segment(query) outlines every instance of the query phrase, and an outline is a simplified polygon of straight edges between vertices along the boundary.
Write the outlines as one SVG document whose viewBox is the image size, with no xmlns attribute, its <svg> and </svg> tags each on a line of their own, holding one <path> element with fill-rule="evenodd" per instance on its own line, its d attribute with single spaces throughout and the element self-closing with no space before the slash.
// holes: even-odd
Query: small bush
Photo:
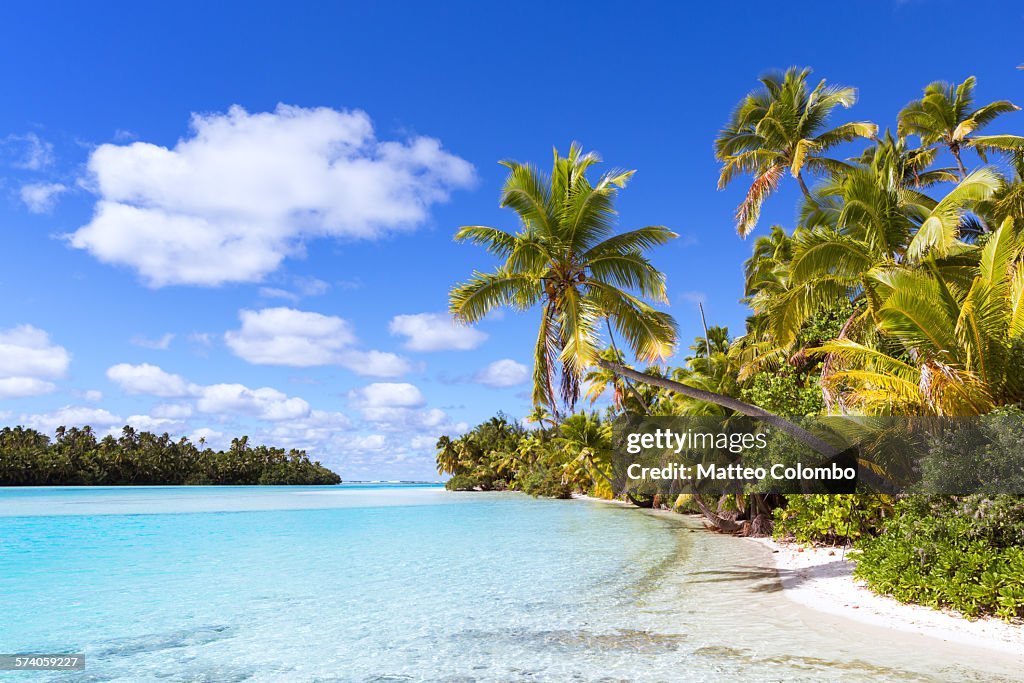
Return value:
<svg viewBox="0 0 1024 683">
<path fill-rule="evenodd" d="M 453 491 L 467 491 L 476 490 L 480 484 L 471 476 L 466 474 L 458 474 L 451 477 L 445 484 L 445 489 Z"/>
<path fill-rule="evenodd" d="M 871 590 L 890 595 L 903 602 L 914 602 L 937 607 L 951 607 L 968 616 L 993 614 L 1007 620 L 1024 616 L 1024 498 L 1016 496 L 971 496 L 963 499 L 915 496 L 898 502 L 893 519 L 889 520 L 879 537 L 862 539 L 857 545 L 861 552 L 854 575 L 866 581 Z"/>
<path fill-rule="evenodd" d="M 547 497 L 563 499 L 570 498 L 574 487 L 563 479 L 561 468 L 553 468 L 534 469 L 522 480 L 523 492 L 535 497 Z"/>
<path fill-rule="evenodd" d="M 892 505 L 886 497 L 851 494 L 810 494 L 806 495 L 791 495 L 786 497 L 786 507 L 774 509 L 774 537 L 791 539 L 803 544 L 826 543 L 833 544 L 853 541 L 880 528 L 885 515 Z"/>
</svg>

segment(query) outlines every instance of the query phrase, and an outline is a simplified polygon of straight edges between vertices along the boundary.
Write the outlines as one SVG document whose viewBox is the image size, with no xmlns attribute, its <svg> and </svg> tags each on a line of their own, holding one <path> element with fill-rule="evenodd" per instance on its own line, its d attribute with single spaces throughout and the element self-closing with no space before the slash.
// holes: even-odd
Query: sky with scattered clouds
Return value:
<svg viewBox="0 0 1024 683">
<path fill-rule="evenodd" d="M 727 7 L 690 11 L 681 3 L 627 7 L 588 2 L 587 9 L 528 2 L 501 8 L 469 3 L 176 3 L 157 8 L 119 1 L 94 6 L 44 1 L 0 7 L 0 65 L 8 94 L 0 119 L 0 360 L 0 421 L 52 432 L 58 425 L 91 425 L 103 434 L 125 425 L 192 437 L 220 447 L 240 433 L 266 443 L 303 448 L 348 479 L 434 479 L 433 446 L 440 434 L 458 434 L 501 409 L 516 418 L 527 413 L 536 314 L 495 314 L 474 328 L 454 327 L 444 310 L 450 285 L 495 263 L 480 249 L 451 242 L 455 228 L 470 223 L 516 228 L 514 215 L 497 207 L 505 157 L 549 165 L 552 147 L 578 140 L 617 167 L 639 169 L 619 202 L 622 228 L 666 224 L 682 236 L 653 255 L 669 278 L 669 294 L 685 340 L 699 333 L 698 301 L 712 324 L 743 325 L 741 264 L 751 248 L 733 233 L 731 214 L 744 189 L 717 190 L 711 142 L 732 107 L 765 69 L 808 63 L 820 77 L 860 87 L 861 103 L 837 120 L 870 119 L 883 125 L 930 80 L 979 76 L 978 98 L 1024 100 L 1024 72 L 1016 70 L 1022 10 L 1010 3 L 978 3 L 973 13 L 999 12 L 1006 20 L 981 32 L 957 32 L 958 49 L 941 51 L 866 49 L 905 42 L 907 33 L 946 36 L 953 3 L 883 2 L 837 7 L 793 3 L 766 13 L 735 14 Z M 761 226 L 792 225 L 796 189 L 788 182 L 765 209 Z M 765 45 L 812 20 L 830 28 Z"/>
</svg>

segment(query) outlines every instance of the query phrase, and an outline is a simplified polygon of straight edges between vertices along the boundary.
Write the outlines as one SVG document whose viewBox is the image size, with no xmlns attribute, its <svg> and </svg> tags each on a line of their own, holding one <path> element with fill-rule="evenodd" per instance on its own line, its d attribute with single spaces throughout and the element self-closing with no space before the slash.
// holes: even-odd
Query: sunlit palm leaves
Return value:
<svg viewBox="0 0 1024 683">
<path fill-rule="evenodd" d="M 933 82 L 925 88 L 923 97 L 908 104 L 899 114 L 898 132 L 900 136 L 917 135 L 925 146 L 942 145 L 949 149 L 956 161 L 962 178 L 968 175 L 960 154 L 964 148 L 974 148 L 985 161 L 987 151 L 1010 152 L 1024 150 L 1024 137 L 1012 135 L 972 135 L 1001 115 L 1019 110 L 1017 106 L 1006 100 L 995 101 L 976 109 L 973 108 L 973 92 L 977 81 L 972 75 L 959 85 L 942 82 Z"/>
<path fill-rule="evenodd" d="M 664 244 L 677 235 L 661 226 L 651 226 L 616 235 L 614 197 L 632 175 L 633 171 L 609 171 L 592 184 L 585 173 L 600 160 L 595 153 L 584 153 L 579 145 L 573 144 L 566 158 L 556 153 L 550 176 L 531 165 L 511 161 L 501 162 L 510 169 L 502 194 L 501 206 L 514 209 L 521 222 L 516 232 L 481 226 L 462 227 L 455 240 L 477 243 L 504 261 L 491 273 L 475 272 L 469 281 L 454 287 L 450 294 L 450 311 L 459 322 L 476 323 L 493 309 L 506 306 L 522 311 L 541 305 L 541 320 L 534 352 L 534 404 L 556 407 L 555 381 L 560 376 L 560 397 L 571 407 L 579 397 L 581 375 L 603 347 L 602 332 L 606 320 L 636 356 L 647 360 L 669 356 L 677 340 L 673 317 L 652 307 L 647 301 L 667 302 L 664 275 L 652 266 L 645 254 L 649 248 Z"/>
<path fill-rule="evenodd" d="M 845 164 L 824 154 L 841 143 L 861 137 L 872 137 L 877 131 L 877 126 L 867 122 L 853 122 L 827 129 L 831 112 L 838 106 L 848 108 L 856 102 L 856 89 L 828 84 L 823 80 L 812 90 L 807 84 L 810 69 L 798 69 L 794 67 L 782 74 L 772 73 L 760 78 L 762 87 L 746 96 L 735 109 L 729 122 L 716 139 L 715 156 L 722 164 L 718 186 L 724 189 L 738 174 L 753 175 L 753 181 L 744 200 L 736 211 L 737 230 L 744 237 L 756 226 L 764 200 L 776 190 L 785 172 L 797 179 L 805 195 L 810 196 L 803 177 L 804 168 L 814 175 L 824 175 L 841 170 Z"/>
<path fill-rule="evenodd" d="M 880 303 L 874 313 L 877 329 L 895 345 L 885 350 L 842 338 L 822 345 L 817 351 L 832 354 L 840 361 L 836 370 L 823 379 L 839 394 L 842 407 L 871 414 L 914 414 L 969 415 L 985 413 L 994 406 L 1022 399 L 1019 368 L 1024 359 L 1024 307 L 1021 300 L 1024 295 L 1024 243 L 1008 219 L 975 254 L 970 280 L 947 277 L 940 266 L 916 270 L 895 267 L 881 270 L 869 276 Z"/>
</svg>

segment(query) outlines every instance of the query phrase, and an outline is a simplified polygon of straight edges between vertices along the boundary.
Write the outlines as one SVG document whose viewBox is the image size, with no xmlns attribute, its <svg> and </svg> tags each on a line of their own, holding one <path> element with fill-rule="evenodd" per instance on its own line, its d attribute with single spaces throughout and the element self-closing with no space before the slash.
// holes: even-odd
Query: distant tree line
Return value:
<svg viewBox="0 0 1024 683">
<path fill-rule="evenodd" d="M 339 475 L 309 458 L 303 450 L 288 450 L 261 445 L 252 447 L 247 436 L 234 439 L 227 450 L 213 450 L 200 441 L 198 446 L 184 437 L 175 440 L 166 433 L 159 435 L 125 426 L 119 438 L 109 435 L 99 439 L 90 427 L 72 428 L 59 427 L 53 440 L 41 432 L 22 427 L 0 429 L 0 486 L 66 485 L 321 485 L 342 483 Z"/>
</svg>

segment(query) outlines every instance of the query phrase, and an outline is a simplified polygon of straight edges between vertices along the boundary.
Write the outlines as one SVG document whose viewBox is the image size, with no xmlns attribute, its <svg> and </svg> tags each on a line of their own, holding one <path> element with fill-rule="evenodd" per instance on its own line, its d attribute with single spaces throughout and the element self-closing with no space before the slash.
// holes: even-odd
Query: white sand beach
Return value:
<svg viewBox="0 0 1024 683">
<path fill-rule="evenodd" d="M 994 649 L 1015 654 L 1024 654 L 1024 624 L 1008 624 L 996 618 L 967 619 L 957 613 L 932 609 L 928 607 L 901 603 L 890 597 L 875 594 L 852 577 L 854 564 L 848 551 L 844 558 L 842 547 L 805 547 L 795 544 L 777 542 L 769 538 L 747 538 L 748 542 L 757 544 L 767 550 L 774 563 L 787 598 L 812 609 L 887 628 L 917 633 L 960 644 Z"/>
<path fill-rule="evenodd" d="M 962 646 L 987 648 L 1014 655 L 1024 654 L 1024 624 L 1004 622 L 995 618 L 968 619 L 953 611 L 936 610 L 925 606 L 901 603 L 890 597 L 875 594 L 852 576 L 855 553 L 844 552 L 842 547 L 803 547 L 798 544 L 779 542 L 769 538 L 736 538 L 755 551 L 755 561 L 776 570 L 786 598 L 807 608 L 882 628 L 924 635 Z M 667 518 L 701 520 L 700 515 L 681 515 L 665 510 L 644 510 L 645 513 Z M 632 508 L 628 502 L 585 496 L 573 496 L 578 499 Z"/>
</svg>

